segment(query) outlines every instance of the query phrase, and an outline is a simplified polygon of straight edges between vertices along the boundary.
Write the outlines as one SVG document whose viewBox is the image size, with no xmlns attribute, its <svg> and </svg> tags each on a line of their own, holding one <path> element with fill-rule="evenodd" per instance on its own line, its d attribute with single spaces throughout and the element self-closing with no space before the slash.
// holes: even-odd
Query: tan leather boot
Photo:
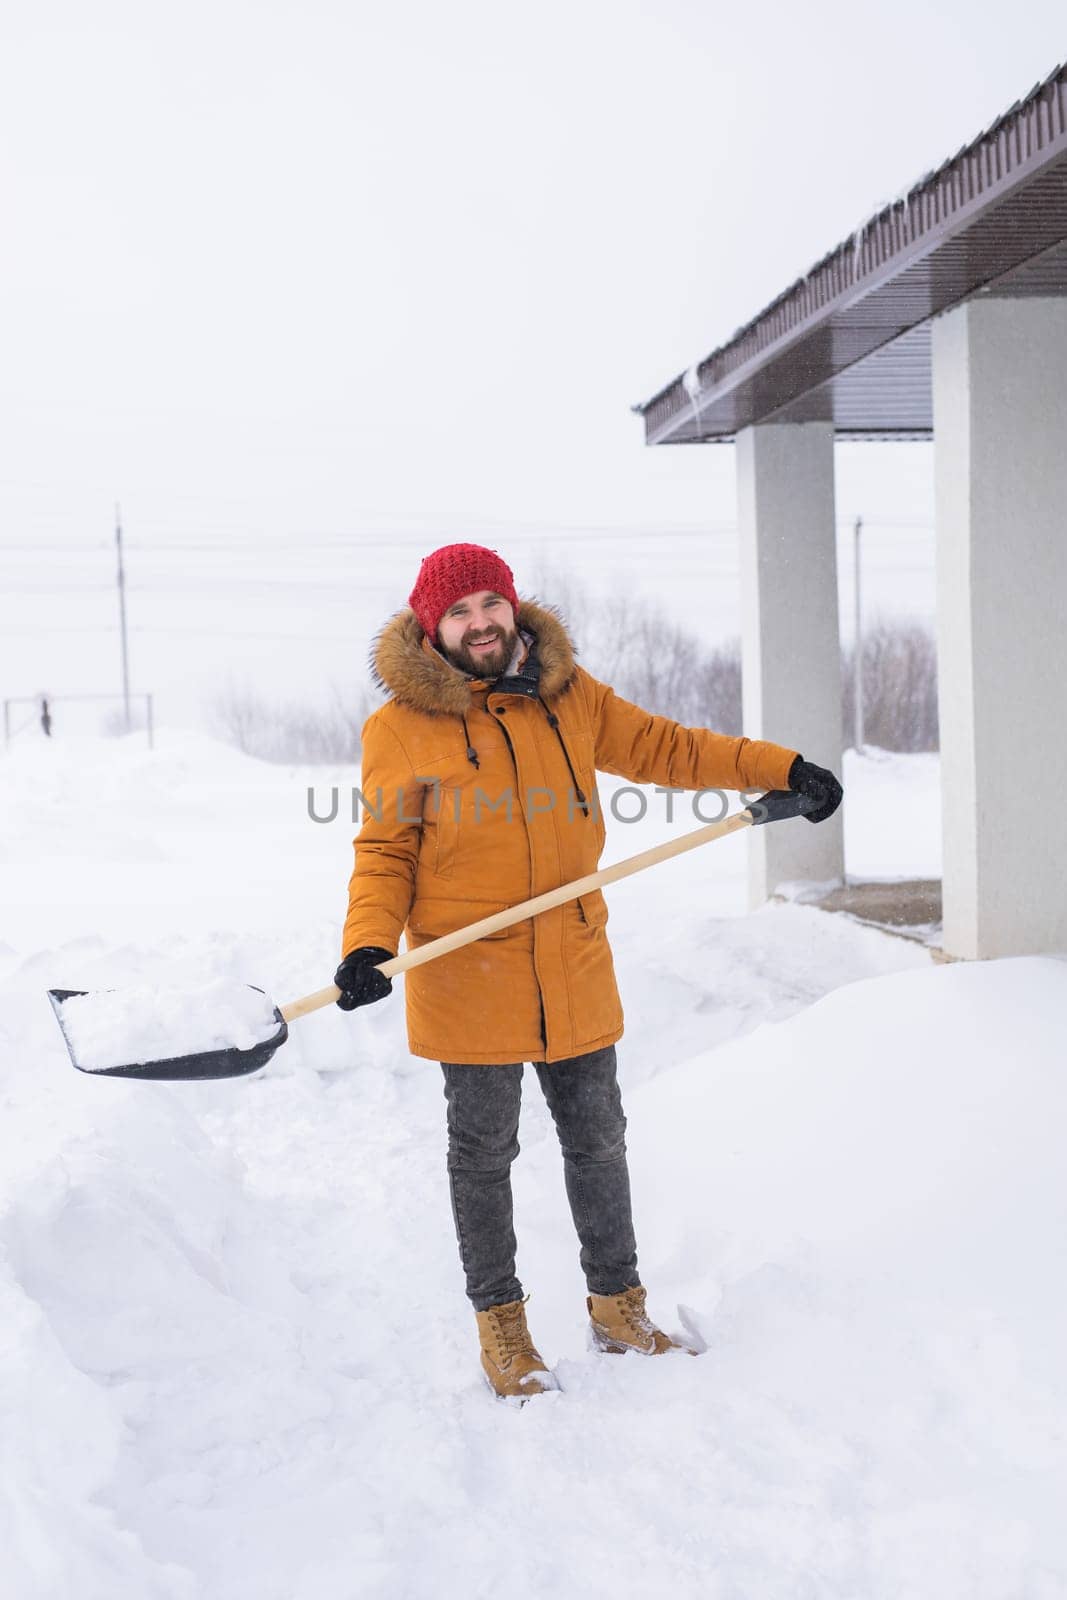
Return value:
<svg viewBox="0 0 1067 1600">
<path fill-rule="evenodd" d="M 652 1323 L 645 1310 L 646 1289 L 639 1285 L 613 1296 L 592 1295 L 587 1298 L 590 1320 L 590 1341 L 594 1349 L 607 1353 L 624 1353 L 631 1350 L 648 1355 L 658 1355 L 673 1349 L 688 1349 L 679 1344 Z"/>
<path fill-rule="evenodd" d="M 559 1388 L 533 1343 L 526 1322 L 524 1299 L 476 1312 L 481 1348 L 481 1364 L 490 1385 L 499 1398 L 525 1398 Z"/>
</svg>

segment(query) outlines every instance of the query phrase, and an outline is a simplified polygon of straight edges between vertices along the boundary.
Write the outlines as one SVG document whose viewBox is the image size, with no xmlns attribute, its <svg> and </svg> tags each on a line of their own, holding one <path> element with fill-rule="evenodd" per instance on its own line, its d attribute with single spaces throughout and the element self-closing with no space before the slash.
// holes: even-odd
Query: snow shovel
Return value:
<svg viewBox="0 0 1067 1600">
<path fill-rule="evenodd" d="M 771 791 L 726 819 L 705 826 L 478 921 L 380 964 L 378 970 L 390 978 L 451 952 L 477 940 L 744 827 L 802 816 L 820 803 L 792 791 Z M 341 992 L 334 984 L 273 1010 L 277 1028 L 268 1038 L 248 1048 L 231 1047 L 128 1064 L 94 1068 L 80 1064 L 63 1018 L 63 1004 L 87 991 L 52 989 L 47 991 L 74 1066 L 90 1075 L 162 1081 L 203 1080 L 242 1076 L 261 1068 L 287 1039 L 289 1022 L 336 1002 Z"/>
</svg>

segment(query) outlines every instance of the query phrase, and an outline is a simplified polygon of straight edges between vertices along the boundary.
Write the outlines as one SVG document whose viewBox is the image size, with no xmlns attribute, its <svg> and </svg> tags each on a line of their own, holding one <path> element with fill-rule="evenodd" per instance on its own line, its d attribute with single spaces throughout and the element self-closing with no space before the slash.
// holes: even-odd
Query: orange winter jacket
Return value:
<svg viewBox="0 0 1067 1600">
<path fill-rule="evenodd" d="M 596 771 L 676 789 L 784 790 L 796 751 L 771 743 L 685 727 L 626 702 L 576 663 L 564 622 L 549 608 L 525 601 L 515 619 L 530 648 L 516 673 L 490 682 L 469 678 L 431 645 L 411 611 L 401 611 L 382 629 L 372 655 L 376 677 L 391 697 L 364 726 L 361 783 L 365 819 L 357 836 L 341 955 L 368 944 L 397 951 L 402 932 L 410 949 L 597 869 L 606 834 L 596 797 Z M 556 1061 L 599 1049 L 622 1037 L 623 1017 L 605 925 L 609 911 L 598 890 L 412 970 L 404 978 L 409 1046 L 417 1057 L 476 1064 Z"/>
</svg>

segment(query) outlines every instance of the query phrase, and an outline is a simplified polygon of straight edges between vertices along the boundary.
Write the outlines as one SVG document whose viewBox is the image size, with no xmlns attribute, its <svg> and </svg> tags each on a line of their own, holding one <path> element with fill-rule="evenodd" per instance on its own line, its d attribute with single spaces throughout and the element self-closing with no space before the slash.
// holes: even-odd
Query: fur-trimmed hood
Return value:
<svg viewBox="0 0 1067 1600">
<path fill-rule="evenodd" d="M 424 713 L 462 715 L 470 710 L 474 684 L 487 681 L 474 679 L 455 667 L 430 645 L 412 610 L 406 608 L 390 618 L 376 638 L 371 651 L 371 673 L 378 686 L 404 704 Z M 516 627 L 534 635 L 540 668 L 540 693 L 549 700 L 566 690 L 576 671 L 576 651 L 561 616 L 553 609 L 531 601 L 520 601 Z"/>
</svg>

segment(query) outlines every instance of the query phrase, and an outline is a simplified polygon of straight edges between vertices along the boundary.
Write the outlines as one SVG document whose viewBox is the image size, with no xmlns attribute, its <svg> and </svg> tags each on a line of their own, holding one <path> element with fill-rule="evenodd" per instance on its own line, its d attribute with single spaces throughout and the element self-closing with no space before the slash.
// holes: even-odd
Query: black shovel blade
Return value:
<svg viewBox="0 0 1067 1600">
<path fill-rule="evenodd" d="M 269 1038 L 248 1049 L 230 1048 L 102 1068 L 85 1067 L 78 1062 L 64 1024 L 62 1010 L 63 1002 L 87 992 L 50 988 L 48 995 L 74 1067 L 92 1077 L 104 1076 L 154 1081 L 201 1081 L 242 1076 L 255 1071 L 266 1064 L 288 1037 L 288 1026 L 276 1006 L 273 1012 L 279 1028 Z"/>
</svg>

